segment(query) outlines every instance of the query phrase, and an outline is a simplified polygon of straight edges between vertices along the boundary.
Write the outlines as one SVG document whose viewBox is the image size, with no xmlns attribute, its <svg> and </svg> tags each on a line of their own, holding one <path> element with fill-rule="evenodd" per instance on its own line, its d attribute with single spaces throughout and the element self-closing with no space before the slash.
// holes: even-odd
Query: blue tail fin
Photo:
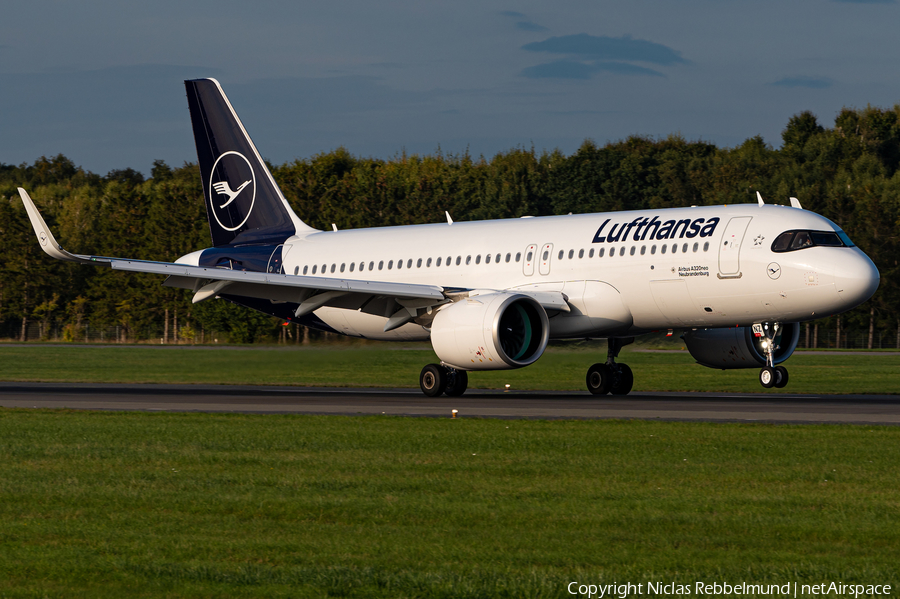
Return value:
<svg viewBox="0 0 900 599">
<path fill-rule="evenodd" d="M 299 219 L 288 204 L 216 79 L 198 79 L 185 82 L 213 246 L 217 247 L 250 244 L 279 244 L 292 235 L 316 231 Z"/>
</svg>

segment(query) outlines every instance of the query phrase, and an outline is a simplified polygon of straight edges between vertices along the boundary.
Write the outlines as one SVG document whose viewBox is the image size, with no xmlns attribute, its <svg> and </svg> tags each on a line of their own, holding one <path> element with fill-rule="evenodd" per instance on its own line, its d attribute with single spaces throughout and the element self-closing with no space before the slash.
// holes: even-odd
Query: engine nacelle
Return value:
<svg viewBox="0 0 900 599">
<path fill-rule="evenodd" d="M 495 370 L 519 368 L 533 363 L 541 356 L 547 345 L 549 333 L 549 320 L 543 307 L 534 299 L 526 295 L 511 293 L 490 293 L 460 300 L 442 309 L 436 314 L 431 327 L 431 340 L 434 350 L 443 363 L 462 370 Z"/>
<path fill-rule="evenodd" d="M 765 341 L 766 337 L 755 337 L 751 327 L 735 327 L 731 328 L 703 329 L 689 331 L 682 335 L 688 350 L 698 363 L 708 367 L 720 369 L 759 368 L 766 365 L 765 355 L 761 344 Z M 779 334 L 774 338 L 775 351 L 772 359 L 776 365 L 788 359 L 798 345 L 800 330 L 800 323 L 782 323 Z"/>
</svg>

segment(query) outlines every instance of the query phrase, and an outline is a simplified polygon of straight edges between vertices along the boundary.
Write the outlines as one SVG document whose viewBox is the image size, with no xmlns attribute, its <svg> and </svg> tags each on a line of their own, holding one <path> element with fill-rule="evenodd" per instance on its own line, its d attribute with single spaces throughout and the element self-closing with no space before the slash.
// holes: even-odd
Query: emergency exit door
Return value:
<svg viewBox="0 0 900 599">
<path fill-rule="evenodd" d="M 553 244 L 547 243 L 542 246 L 539 258 L 539 270 L 540 274 L 545 276 L 549 274 L 552 257 Z"/>
</svg>

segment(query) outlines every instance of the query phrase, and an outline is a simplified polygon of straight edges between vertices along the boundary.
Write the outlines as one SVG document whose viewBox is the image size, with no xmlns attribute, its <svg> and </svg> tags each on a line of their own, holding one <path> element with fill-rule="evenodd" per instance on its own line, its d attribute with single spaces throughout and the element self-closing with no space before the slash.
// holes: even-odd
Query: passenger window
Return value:
<svg viewBox="0 0 900 599">
<path fill-rule="evenodd" d="M 317 265 L 313 265 L 312 272 L 312 274 L 316 274 L 317 270 Z"/>
<path fill-rule="evenodd" d="M 391 270 L 393 266 L 393 260 L 390 260 L 388 263 L 388 270 Z"/>
<path fill-rule="evenodd" d="M 651 246 L 651 251 L 650 249 L 651 255 L 655 255 L 656 251 L 656 246 L 655 244 Z"/>
<path fill-rule="evenodd" d="M 323 275 L 324 274 L 325 274 L 327 270 L 327 264 L 323 264 L 321 271 Z"/>
<path fill-rule="evenodd" d="M 442 258 L 440 257 L 438 257 L 436 261 L 436 267 L 440 267 L 442 262 Z"/>
<path fill-rule="evenodd" d="M 429 257 L 427 260 L 426 265 L 426 267 L 430 267 L 432 263 L 432 258 Z"/>
<path fill-rule="evenodd" d="M 614 257 L 616 253 L 616 248 L 611 248 L 609 253 L 610 257 Z"/>
<path fill-rule="evenodd" d="M 682 248 L 682 252 L 685 253 L 688 251 L 688 244 L 686 243 L 684 243 Z"/>
<path fill-rule="evenodd" d="M 663 244 L 661 247 L 661 254 L 665 254 L 667 251 L 667 245 Z"/>
<path fill-rule="evenodd" d="M 413 263 L 412 259 L 408 259 L 407 264 L 407 268 L 411 268 Z"/>
<path fill-rule="evenodd" d="M 397 261 L 397 267 L 398 269 L 402 269 L 403 267 L 403 259 L 401 259 Z M 389 267 L 390 269 L 390 265 L 389 263 Z"/>
<path fill-rule="evenodd" d="M 505 258 L 505 262 L 508 263 L 510 262 L 511 258 L 511 254 L 509 253 L 507 253 Z"/>
<path fill-rule="evenodd" d="M 589 251 L 588 256 L 590 258 L 592 258 L 594 255 L 594 250 L 592 247 Z"/>
<path fill-rule="evenodd" d="M 480 264 L 481 260 L 481 255 L 477 255 L 476 258 L 475 264 Z"/>
<path fill-rule="evenodd" d="M 345 263 L 342 263 L 340 267 L 340 272 L 344 272 L 345 270 Z"/>
<path fill-rule="evenodd" d="M 333 263 L 331 266 L 331 268 L 330 272 L 333 273 L 335 272 L 336 268 L 336 264 Z"/>
<path fill-rule="evenodd" d="M 515 260 L 516 264 L 517 263 L 520 261 L 521 253 L 522 252 L 517 252 Z"/>
<path fill-rule="evenodd" d="M 355 263 L 350 263 L 350 269 L 349 267 L 350 272 L 354 272 L 355 268 Z"/>
<path fill-rule="evenodd" d="M 696 241 L 693 245 L 693 252 L 697 252 L 699 249 L 699 243 L 697 242 Z"/>
<path fill-rule="evenodd" d="M 564 250 L 560 250 L 558 254 L 558 259 L 563 259 L 564 255 Z M 543 260 L 547 260 L 548 251 L 547 253 L 545 250 Z"/>
<path fill-rule="evenodd" d="M 709 247 L 709 242 L 705 242 L 703 246 L 703 250 L 704 252 L 708 251 Z"/>
<path fill-rule="evenodd" d="M 306 264 L 303 269 L 303 275 L 307 275 L 308 270 L 308 266 Z"/>
<path fill-rule="evenodd" d="M 370 261 L 369 265 L 369 269 L 370 271 L 374 270 L 374 261 Z M 379 269 L 380 271 L 380 268 Z"/>
<path fill-rule="evenodd" d="M 582 259 L 584 256 L 584 249 L 580 249 L 578 255 L 579 259 Z"/>
<path fill-rule="evenodd" d="M 636 247 L 635 246 L 631 246 L 629 254 L 632 256 L 635 255 L 636 249 Z"/>
<path fill-rule="evenodd" d="M 501 258 L 501 254 L 499 252 L 495 257 L 495 263 L 499 263 Z"/>
<path fill-rule="evenodd" d="M 532 259 L 532 253 L 533 252 L 529 251 L 526 256 L 526 262 L 530 262 Z"/>
<path fill-rule="evenodd" d="M 422 265 L 422 260 L 423 259 L 419 258 L 416 263 L 417 268 L 420 268 Z M 429 266 L 430 264 L 430 258 L 429 260 Z"/>
<path fill-rule="evenodd" d="M 641 246 L 641 249 L 640 253 L 641 255 L 645 255 L 646 251 L 646 246 Z"/>
<path fill-rule="evenodd" d="M 488 253 L 485 257 L 485 263 L 488 264 L 491 262 L 491 255 L 489 254 Z"/>
<path fill-rule="evenodd" d="M 465 265 L 470 265 L 472 257 L 470 255 L 466 257 Z"/>
<path fill-rule="evenodd" d="M 461 256 L 457 256 L 455 263 L 457 266 L 460 265 L 461 261 Z"/>
<path fill-rule="evenodd" d="M 677 244 L 673 244 L 672 247 L 672 253 L 677 253 L 678 246 Z"/>
<path fill-rule="evenodd" d="M 297 275 L 299 272 L 299 266 L 296 266 L 294 270 L 294 275 Z"/>
<path fill-rule="evenodd" d="M 382 259 L 380 262 L 379 260 L 378 269 L 379 271 L 383 270 L 384 261 Z"/>
<path fill-rule="evenodd" d="M 568 258 L 571 259 L 574 257 L 574 250 L 569 250 L 568 254 Z"/>
<path fill-rule="evenodd" d="M 624 256 L 626 249 L 624 246 L 620 248 L 619 253 L 620 256 Z"/>
<path fill-rule="evenodd" d="M 598 257 L 602 258 L 603 257 L 605 252 L 605 248 L 600 248 L 598 252 Z"/>
<path fill-rule="evenodd" d="M 363 262 L 361 262 L 359 266 L 359 271 L 361 272 L 365 270 L 365 263 Z"/>
</svg>

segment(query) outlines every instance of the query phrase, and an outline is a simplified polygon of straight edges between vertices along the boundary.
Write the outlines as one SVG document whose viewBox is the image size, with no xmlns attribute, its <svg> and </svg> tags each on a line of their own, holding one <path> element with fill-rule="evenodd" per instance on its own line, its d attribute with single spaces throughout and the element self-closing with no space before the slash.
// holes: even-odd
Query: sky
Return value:
<svg viewBox="0 0 900 599">
<path fill-rule="evenodd" d="M 343 0 L 316 2 L 290 0 L 155 2 L 33 0 L 5 4 L 0 25 L 0 163 L 21 164 L 61 153 L 95 174 L 129 167 L 148 174 L 157 158 L 174 166 L 197 161 L 182 80 L 203 77 L 218 79 L 262 155 L 276 165 L 344 147 L 354 155 L 389 159 L 401 153 L 494 155 L 517 147 L 573 153 L 587 138 L 601 144 L 635 135 L 659 138 L 674 134 L 731 148 L 758 134 L 776 149 L 790 116 L 809 109 L 828 128 L 842 107 L 893 106 L 900 101 L 900 53 L 896 48 L 900 6 L 896 0 L 718 0 L 540 1 L 454 0 L 450 2 Z"/>
</svg>

